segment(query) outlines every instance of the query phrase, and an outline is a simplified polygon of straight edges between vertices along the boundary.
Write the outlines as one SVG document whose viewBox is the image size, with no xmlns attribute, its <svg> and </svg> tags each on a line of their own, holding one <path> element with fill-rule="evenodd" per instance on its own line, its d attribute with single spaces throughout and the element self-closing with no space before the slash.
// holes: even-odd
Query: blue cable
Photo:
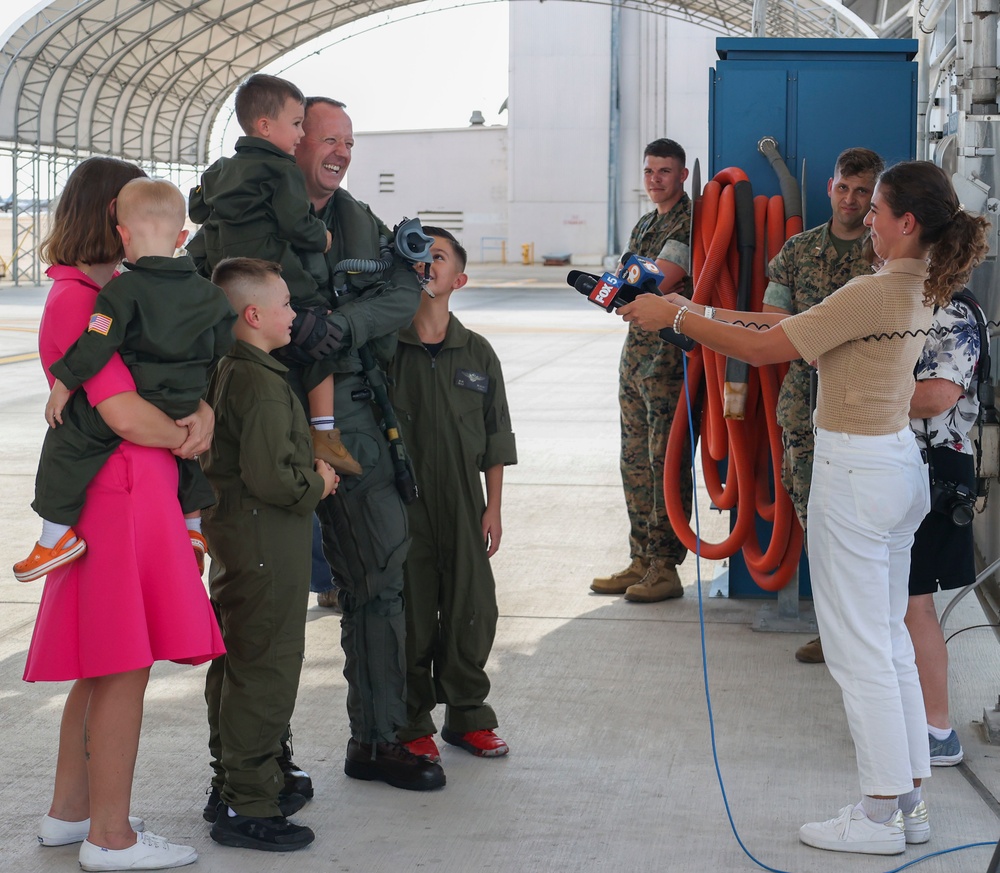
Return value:
<svg viewBox="0 0 1000 873">
<path fill-rule="evenodd" d="M 692 501 L 694 512 L 696 572 L 700 635 L 704 684 L 714 765 L 727 817 L 733 834 L 739 846 L 749 859 L 763 869 L 772 873 L 790 873 L 767 865 L 754 856 L 745 845 L 734 823 L 718 758 L 714 719 L 710 695 L 701 572 L 701 543 L 697 496 Z M 684 381 L 691 455 L 692 489 L 697 494 L 697 473 L 695 459 L 696 441 L 694 431 L 690 387 L 688 383 L 688 371 L 687 354 L 682 354 Z M 984 847 L 996 848 L 997 842 L 982 841 L 958 846 L 929 853 L 885 872 L 896 873 L 931 858 L 971 848 Z"/>
</svg>

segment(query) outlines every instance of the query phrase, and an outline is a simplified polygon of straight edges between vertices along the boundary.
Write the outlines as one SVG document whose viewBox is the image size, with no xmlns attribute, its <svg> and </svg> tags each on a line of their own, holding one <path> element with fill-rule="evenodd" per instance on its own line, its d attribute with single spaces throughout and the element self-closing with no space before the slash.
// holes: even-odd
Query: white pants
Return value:
<svg viewBox="0 0 1000 873">
<path fill-rule="evenodd" d="M 926 718 L 912 644 L 903 620 L 907 609 L 910 552 L 916 530 L 929 509 L 928 474 L 910 428 L 887 436 L 861 436 L 816 429 L 811 493 L 808 506 L 808 546 L 815 610 L 827 666 L 842 690 L 848 723 L 855 743 L 861 788 L 863 794 L 893 796 L 912 790 L 912 779 L 930 776 Z"/>
</svg>

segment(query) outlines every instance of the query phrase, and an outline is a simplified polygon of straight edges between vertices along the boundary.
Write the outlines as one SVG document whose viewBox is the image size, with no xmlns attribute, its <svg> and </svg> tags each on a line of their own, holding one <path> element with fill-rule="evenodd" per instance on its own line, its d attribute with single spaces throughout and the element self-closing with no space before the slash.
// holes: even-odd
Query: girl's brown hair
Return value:
<svg viewBox="0 0 1000 873">
<path fill-rule="evenodd" d="M 116 218 L 111 205 L 124 185 L 129 181 L 146 175 L 139 167 L 121 160 L 107 157 L 93 157 L 84 161 L 75 168 L 57 202 L 51 229 L 40 249 L 41 259 L 50 264 L 73 265 L 80 263 L 88 265 L 114 263 L 123 257 L 124 253 L 116 227 Z"/>
<path fill-rule="evenodd" d="M 989 249 L 987 234 L 992 225 L 986 218 L 963 210 L 947 174 L 933 163 L 926 161 L 909 161 L 897 164 L 883 172 L 878 181 L 880 191 L 895 216 L 911 213 L 920 225 L 920 242 L 928 246 L 928 276 L 924 285 L 924 301 L 926 305 L 945 305 L 967 282 L 973 269 L 983 260 Z"/>
</svg>

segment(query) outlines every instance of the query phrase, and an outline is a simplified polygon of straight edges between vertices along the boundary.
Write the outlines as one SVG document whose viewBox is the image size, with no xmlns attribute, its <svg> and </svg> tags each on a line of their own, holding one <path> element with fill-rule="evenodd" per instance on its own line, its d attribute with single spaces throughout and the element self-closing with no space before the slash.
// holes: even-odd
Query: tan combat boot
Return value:
<svg viewBox="0 0 1000 873">
<path fill-rule="evenodd" d="M 633 557 L 629 566 L 623 570 L 617 572 L 608 577 L 595 578 L 590 586 L 593 591 L 603 594 L 622 594 L 632 585 L 642 579 L 649 567 L 649 563 L 644 557 Z"/>
<path fill-rule="evenodd" d="M 663 559 L 655 558 L 650 561 L 649 568 L 641 580 L 630 586 L 625 592 L 625 600 L 637 602 L 655 602 L 682 597 L 684 592 L 683 586 L 674 565 L 668 563 Z"/>
<path fill-rule="evenodd" d="M 312 426 L 310 429 L 314 448 L 314 457 L 326 461 L 339 475 L 361 475 L 363 471 L 361 466 L 350 454 L 342 442 L 340 429 L 336 429 L 321 431 Z"/>
<path fill-rule="evenodd" d="M 803 645 L 795 652 L 795 658 L 802 663 L 824 663 L 825 661 L 822 647 L 821 638 L 817 637 Z"/>
</svg>

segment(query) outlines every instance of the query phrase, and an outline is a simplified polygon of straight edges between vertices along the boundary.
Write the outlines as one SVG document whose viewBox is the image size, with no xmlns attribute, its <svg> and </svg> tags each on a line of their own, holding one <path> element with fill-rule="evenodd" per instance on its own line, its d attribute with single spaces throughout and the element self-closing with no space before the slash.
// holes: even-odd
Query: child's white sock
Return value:
<svg viewBox="0 0 1000 873">
<path fill-rule="evenodd" d="M 59 524 L 43 519 L 43 527 L 42 532 L 38 540 L 39 545 L 45 548 L 53 548 L 64 535 L 71 529 L 71 525 Z M 65 545 L 69 546 L 76 542 L 75 536 Z"/>
<path fill-rule="evenodd" d="M 310 421 L 311 426 L 320 431 L 329 431 L 335 429 L 335 417 L 331 416 L 327 417 L 321 416 L 311 418 Z"/>
<path fill-rule="evenodd" d="M 196 517 L 186 518 L 185 519 L 186 528 L 190 531 L 196 531 L 200 534 L 202 532 L 201 515 Z"/>
</svg>

